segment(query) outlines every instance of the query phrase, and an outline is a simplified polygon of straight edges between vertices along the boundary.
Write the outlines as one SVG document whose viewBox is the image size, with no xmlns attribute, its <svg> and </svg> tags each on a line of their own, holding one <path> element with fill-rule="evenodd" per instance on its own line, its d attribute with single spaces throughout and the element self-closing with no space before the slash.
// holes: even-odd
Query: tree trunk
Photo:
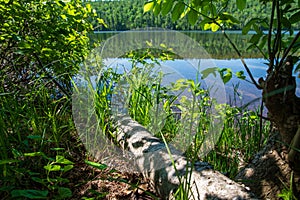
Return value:
<svg viewBox="0 0 300 200">
<path fill-rule="evenodd" d="M 189 192 L 188 195 L 189 199 L 248 199 L 255 198 L 253 194 L 245 187 L 231 180 L 219 172 L 213 170 L 209 164 L 202 162 L 198 162 L 191 164 L 186 157 L 182 156 L 182 152 L 179 151 L 172 146 L 166 147 L 164 142 L 155 137 L 146 129 L 128 116 L 118 116 L 113 120 L 116 122 L 117 128 L 116 134 L 118 143 L 131 153 L 135 160 L 137 167 L 144 177 L 148 179 L 152 185 L 163 199 L 173 199 L 174 195 L 180 184 L 182 186 L 188 183 Z"/>
<path fill-rule="evenodd" d="M 269 73 L 265 81 L 262 85 L 263 89 L 263 100 L 268 111 L 269 118 L 274 122 L 279 131 L 281 135 L 282 140 L 284 144 L 288 149 L 288 159 L 292 168 L 296 173 L 300 173 L 300 155 L 299 151 L 300 143 L 300 99 L 295 95 L 296 87 L 296 82 L 295 77 L 292 76 L 293 66 L 293 62 L 291 57 L 288 57 L 285 61 L 282 67 L 275 70 Z M 296 150 L 298 147 L 298 151 Z"/>
</svg>

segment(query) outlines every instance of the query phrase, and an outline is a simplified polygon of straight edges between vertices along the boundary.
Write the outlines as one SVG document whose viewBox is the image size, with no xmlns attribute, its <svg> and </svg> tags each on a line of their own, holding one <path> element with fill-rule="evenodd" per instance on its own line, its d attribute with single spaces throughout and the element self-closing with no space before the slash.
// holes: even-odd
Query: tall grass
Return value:
<svg viewBox="0 0 300 200">
<path fill-rule="evenodd" d="M 0 195 L 3 199 L 10 198 L 42 198 L 60 196 L 70 197 L 72 194 L 71 190 L 65 186 L 68 180 L 62 175 L 73 168 L 73 163 L 66 158 L 70 158 L 67 149 L 72 148 L 67 141 L 71 141 L 75 130 L 71 115 L 70 99 L 66 97 L 58 99 L 53 98 L 55 91 L 51 90 L 42 79 L 36 79 L 35 85 L 32 85 L 33 90 L 22 91 L 16 92 L 5 93 L 2 87 L 0 89 L 0 164 Z"/>
<path fill-rule="evenodd" d="M 226 105 L 219 105 L 224 107 L 224 122 L 221 135 L 210 153 L 203 157 L 201 153 L 203 142 L 209 130 L 210 123 L 213 117 L 210 111 L 213 101 L 209 96 L 209 92 L 201 87 L 200 82 L 189 80 L 180 80 L 168 86 L 162 86 L 161 81 L 163 75 L 153 76 L 154 65 L 144 62 L 139 66 L 137 62 L 133 62 L 132 70 L 121 75 L 118 80 L 111 80 L 117 82 L 124 79 L 127 82 L 125 99 L 124 101 L 131 117 L 149 129 L 155 136 L 160 137 L 167 142 L 172 142 L 173 137 L 180 138 L 176 146 L 185 150 L 185 154 L 191 162 L 200 160 L 209 162 L 215 169 L 222 172 L 231 178 L 234 178 L 240 168 L 244 166 L 260 148 L 266 141 L 269 135 L 269 124 L 266 120 L 263 123 L 262 129 L 260 129 L 260 124 L 259 109 L 252 110 L 242 107 Z M 178 195 L 178 199 L 182 198 L 187 199 L 187 186 L 182 185 L 179 189 Z M 181 109 L 180 120 L 174 111 L 174 107 Z M 184 91 L 189 91 L 191 95 L 189 97 L 182 95 Z M 237 100 L 238 94 L 235 94 L 233 103 L 241 100 Z"/>
</svg>

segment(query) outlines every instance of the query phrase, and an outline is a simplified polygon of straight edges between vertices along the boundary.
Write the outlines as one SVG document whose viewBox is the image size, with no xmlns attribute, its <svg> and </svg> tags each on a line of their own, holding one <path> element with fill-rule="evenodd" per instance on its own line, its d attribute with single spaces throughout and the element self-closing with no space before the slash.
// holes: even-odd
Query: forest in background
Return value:
<svg viewBox="0 0 300 200">
<path fill-rule="evenodd" d="M 186 17 L 180 19 L 172 22 L 172 17 L 171 12 L 165 16 L 159 14 L 158 16 L 154 16 L 153 12 L 143 13 L 143 6 L 146 1 L 144 0 L 124 0 L 122 1 L 102 1 L 90 2 L 92 6 L 96 11 L 99 17 L 103 19 L 107 26 L 97 26 L 96 20 L 94 23 L 95 31 L 121 31 L 130 30 L 138 28 L 154 27 L 158 27 L 163 28 L 174 30 L 202 30 L 200 21 L 194 25 L 191 25 Z M 223 12 L 227 12 L 232 14 L 235 18 L 240 20 L 241 24 L 235 25 L 231 27 L 227 27 L 231 30 L 241 30 L 243 26 L 247 23 L 247 19 L 256 18 L 267 18 L 271 8 L 269 6 L 270 4 L 266 5 L 258 0 L 254 0 L 252 1 L 247 1 L 247 8 L 242 11 L 238 9 L 234 1 L 230 1 L 227 7 Z M 298 30 L 300 27 L 299 22 L 296 26 Z"/>
</svg>

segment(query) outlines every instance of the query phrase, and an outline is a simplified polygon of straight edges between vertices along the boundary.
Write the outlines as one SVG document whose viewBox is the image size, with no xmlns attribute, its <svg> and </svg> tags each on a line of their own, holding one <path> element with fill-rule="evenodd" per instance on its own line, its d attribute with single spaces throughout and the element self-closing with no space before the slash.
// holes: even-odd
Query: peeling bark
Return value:
<svg viewBox="0 0 300 200">
<path fill-rule="evenodd" d="M 117 127 L 116 135 L 118 143 L 131 153 L 135 160 L 135 164 L 144 177 L 148 179 L 161 197 L 164 199 L 173 199 L 174 191 L 175 193 L 181 183 L 190 183 L 189 192 L 189 199 L 255 199 L 255 196 L 244 186 L 233 181 L 219 172 L 212 169 L 212 168 L 208 163 L 202 162 L 198 162 L 191 164 L 186 157 L 182 156 L 182 152 L 169 145 L 170 155 L 164 143 L 154 136 L 146 129 L 128 116 L 119 116 L 114 119 L 116 123 Z"/>
</svg>

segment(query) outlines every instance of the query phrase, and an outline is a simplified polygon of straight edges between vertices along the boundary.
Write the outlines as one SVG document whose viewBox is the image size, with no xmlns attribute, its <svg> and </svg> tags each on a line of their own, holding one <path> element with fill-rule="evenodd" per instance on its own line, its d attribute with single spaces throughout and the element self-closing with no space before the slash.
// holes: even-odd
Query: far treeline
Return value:
<svg viewBox="0 0 300 200">
<path fill-rule="evenodd" d="M 171 12 L 164 16 L 162 15 L 154 16 L 153 12 L 143 13 L 143 6 L 146 1 L 144 0 L 122 0 L 116 1 L 110 0 L 112 1 L 103 1 L 89 2 L 96 11 L 99 17 L 103 19 L 107 26 L 96 26 L 94 31 L 119 31 L 130 30 L 138 28 L 154 27 L 158 27 L 175 30 L 203 30 L 200 19 L 194 26 L 188 23 L 186 16 L 179 20 L 172 21 L 172 17 Z M 247 1 L 247 8 L 242 11 L 238 9 L 234 1 L 229 1 L 229 2 L 226 8 L 223 12 L 227 12 L 233 15 L 237 19 L 242 23 L 231 27 L 226 27 L 232 30 L 240 30 L 247 21 L 247 19 L 256 18 L 261 18 L 259 19 L 268 18 L 271 9 L 269 4 L 266 5 L 258 0 L 254 0 L 252 1 Z M 300 24 L 296 24 L 294 28 L 298 29 L 300 28 Z"/>
</svg>

